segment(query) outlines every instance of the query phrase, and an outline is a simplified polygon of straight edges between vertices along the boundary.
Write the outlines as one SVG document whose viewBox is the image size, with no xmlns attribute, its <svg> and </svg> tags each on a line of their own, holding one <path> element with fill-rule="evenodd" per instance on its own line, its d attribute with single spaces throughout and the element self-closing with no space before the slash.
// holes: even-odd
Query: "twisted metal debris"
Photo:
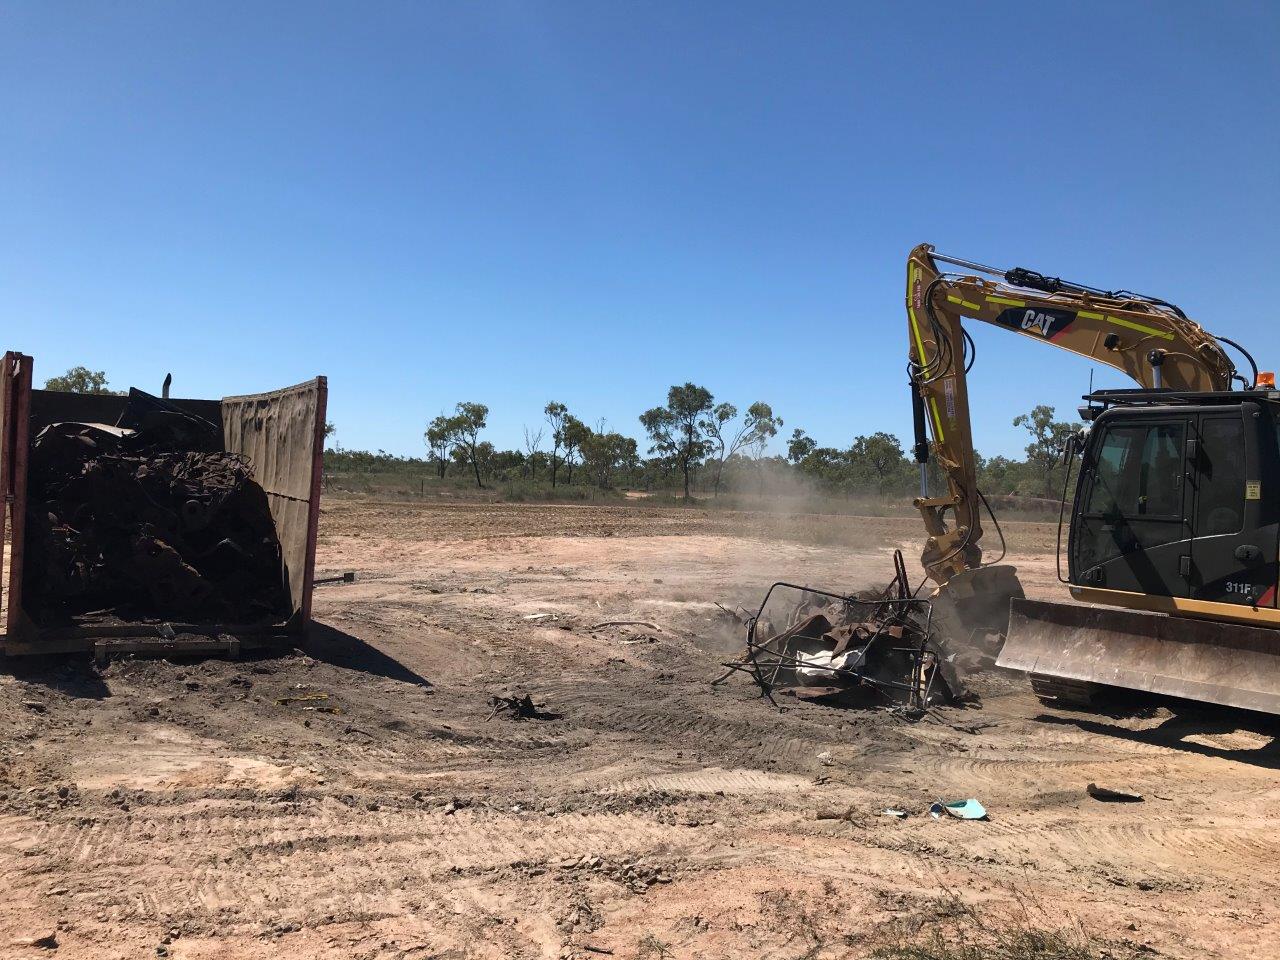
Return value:
<svg viewBox="0 0 1280 960">
<path fill-rule="evenodd" d="M 895 552 L 895 577 L 884 590 L 851 595 L 779 581 L 771 585 L 755 614 L 746 617 L 746 652 L 740 660 L 724 664 L 728 671 L 717 683 L 735 672 L 746 672 L 772 702 L 774 692 L 781 689 L 806 699 L 845 704 L 855 701 L 890 703 L 915 711 L 962 694 L 961 684 L 934 632 L 932 600 L 917 596 L 909 583 L 901 553 Z M 784 596 L 794 596 L 781 629 L 767 613 Z"/>
</svg>

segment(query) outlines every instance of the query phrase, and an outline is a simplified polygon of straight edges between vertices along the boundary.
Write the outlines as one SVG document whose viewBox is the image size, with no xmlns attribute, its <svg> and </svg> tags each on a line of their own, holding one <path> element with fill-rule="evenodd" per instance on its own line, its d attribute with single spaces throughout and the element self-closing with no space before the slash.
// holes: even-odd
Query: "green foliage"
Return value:
<svg viewBox="0 0 1280 960">
<path fill-rule="evenodd" d="M 436 467 L 439 479 L 444 479 L 455 444 L 456 426 L 453 419 L 442 413 L 430 422 L 424 434 L 424 439 L 430 451 L 431 458 Z"/>
<path fill-rule="evenodd" d="M 532 452 L 527 454 L 523 465 L 522 474 L 535 482 L 541 476 L 549 474 L 550 468 L 550 454 L 536 449 Z"/>
<path fill-rule="evenodd" d="M 478 433 L 487 426 L 488 406 L 472 402 L 459 402 L 455 408 L 455 415 L 449 419 L 451 434 L 456 449 L 465 450 L 473 466 L 477 488 L 483 488 L 478 443 Z M 493 449 L 491 445 L 487 445 L 489 452 Z"/>
<path fill-rule="evenodd" d="M 68 369 L 63 375 L 47 378 L 44 389 L 54 391 L 77 393 L 115 395 L 122 395 L 121 391 L 109 390 L 106 373 L 102 371 L 92 371 L 83 366 L 78 366 Z"/>
<path fill-rule="evenodd" d="M 882 431 L 854 437 L 848 447 L 821 447 L 801 429 L 794 429 L 787 441 L 787 457 L 763 455 L 784 422 L 765 401 L 754 402 L 743 415 L 732 403 L 716 404 L 710 390 L 688 382 L 670 389 L 666 405 L 646 411 L 639 419 L 650 439 L 649 458 L 641 458 L 636 440 L 606 428 L 601 420 L 593 430 L 558 401 L 548 403 L 543 412 L 551 432 L 551 451 L 539 450 L 543 433 L 525 430 L 525 450 L 500 450 L 478 436 L 487 427 L 488 407 L 478 403 L 463 403 L 431 420 L 423 436 L 429 452 L 426 459 L 393 456 L 384 452 L 326 450 L 325 471 L 350 475 L 402 474 L 405 488 L 421 488 L 424 477 L 433 473 L 437 482 L 470 473 L 473 486 L 483 490 L 488 482 L 506 487 L 497 494 L 532 499 L 555 497 L 555 488 L 567 484 L 566 498 L 619 488 L 681 491 L 687 503 L 695 494 L 726 494 L 737 503 L 742 497 L 829 498 L 832 505 L 851 498 L 862 503 L 908 503 L 919 491 L 919 469 L 896 436 Z M 1025 459 L 975 456 L 979 487 L 988 497 L 1006 495 L 1056 501 L 1062 490 L 1062 449 L 1079 424 L 1055 421 L 1053 407 L 1039 406 L 1013 422 L 1028 429 L 1031 439 Z M 929 464 L 930 489 L 941 493 L 946 487 L 935 459 Z M 538 484 L 550 480 L 550 489 L 541 493 Z"/>
<path fill-rule="evenodd" d="M 770 405 L 759 400 L 750 406 L 736 430 L 732 426 L 738 415 L 738 409 L 730 403 L 717 404 L 699 424 L 707 437 L 710 449 L 719 453 L 714 476 L 714 494 L 719 495 L 725 461 L 741 453 L 753 452 L 758 456 L 762 453 L 769 440 L 776 435 L 783 422 L 781 418 L 775 416 Z"/>
<path fill-rule="evenodd" d="M 553 401 L 548 403 L 544 409 L 544 414 L 551 431 L 552 448 L 551 457 L 551 482 L 553 489 L 556 485 L 559 460 L 559 452 L 564 443 L 564 437 L 565 419 L 569 416 L 567 406 L 562 403 Z"/>
<path fill-rule="evenodd" d="M 685 500 L 690 499 L 690 481 L 692 468 L 709 453 L 711 446 L 705 427 L 705 418 L 711 412 L 714 398 L 706 388 L 687 382 L 682 386 L 671 386 L 666 407 L 651 408 L 639 417 L 653 444 L 650 451 L 671 460 L 683 473 Z"/>
<path fill-rule="evenodd" d="M 882 432 L 856 437 L 847 449 L 820 447 L 801 430 L 794 430 L 788 444 L 788 459 L 797 465 L 799 472 L 812 478 L 828 489 L 856 493 L 876 492 L 885 495 L 911 497 L 918 490 L 919 468 L 906 454 L 898 437 Z M 1001 456 L 985 459 L 979 455 L 975 456 L 978 487 L 987 495 L 1013 495 L 1057 500 L 1061 495 L 1064 472 L 1063 456 L 1068 438 L 1080 429 L 1080 424 L 1055 421 L 1053 407 L 1040 406 L 1014 420 L 1014 425 L 1026 427 L 1032 437 L 1025 460 L 1015 460 Z M 943 490 L 944 483 L 934 460 L 930 462 L 930 489 Z"/>
<path fill-rule="evenodd" d="M 806 435 L 804 430 L 796 428 L 788 442 L 787 458 L 793 463 L 798 464 L 805 460 L 817 447 L 816 441 Z"/>
<path fill-rule="evenodd" d="M 851 460 L 860 465 L 879 482 L 886 480 L 901 472 L 901 468 L 906 461 L 901 444 L 897 437 L 883 432 L 877 432 L 869 436 L 860 436 L 856 437 L 849 451 Z"/>
<path fill-rule="evenodd" d="M 775 415 L 771 406 L 763 401 L 758 401 L 749 406 L 743 421 L 743 428 L 740 441 L 736 449 L 746 449 L 753 450 L 756 456 L 760 455 L 771 439 L 777 435 L 778 429 L 784 425 L 782 418 Z M 736 450 L 731 449 L 730 456 Z"/>
<path fill-rule="evenodd" d="M 333 449 L 325 449 L 323 463 L 325 473 L 346 473 L 359 474 L 405 472 L 415 471 L 424 472 L 431 466 L 426 460 L 390 454 L 381 450 L 376 452 Z"/>
<path fill-rule="evenodd" d="M 563 421 L 562 440 L 566 470 L 566 483 L 572 483 L 572 470 L 583 444 L 593 435 L 591 430 L 581 421 L 571 414 L 565 413 Z"/>
<path fill-rule="evenodd" d="M 469 462 L 473 467 L 477 487 L 483 488 L 481 458 L 492 457 L 493 447 L 489 443 L 483 451 L 477 435 L 487 426 L 488 407 L 482 404 L 467 402 L 459 402 L 453 415 L 440 414 L 429 423 L 424 435 L 424 440 L 427 445 L 439 479 L 445 479 L 450 462 L 464 468 Z"/>
<path fill-rule="evenodd" d="M 602 433 L 589 431 L 581 445 L 584 471 L 592 484 L 602 489 L 613 487 L 616 474 L 620 471 L 634 471 L 639 465 L 636 440 L 614 432 Z"/>
<path fill-rule="evenodd" d="M 1060 422 L 1053 419 L 1055 408 L 1039 404 L 1028 414 L 1021 415 L 1013 420 L 1013 426 L 1024 426 L 1033 438 L 1026 448 L 1027 462 L 1032 468 L 1040 486 L 1039 496 L 1055 496 L 1052 482 L 1057 468 L 1062 462 L 1069 438 L 1083 428 L 1083 424 L 1073 422 Z"/>
<path fill-rule="evenodd" d="M 918 482 L 918 471 L 905 455 L 898 437 L 879 431 L 868 436 L 858 436 L 847 449 L 818 447 L 807 437 L 794 435 L 788 449 L 792 457 L 803 454 L 798 463 L 799 470 L 831 487 L 849 492 L 873 492 L 909 496 Z"/>
</svg>

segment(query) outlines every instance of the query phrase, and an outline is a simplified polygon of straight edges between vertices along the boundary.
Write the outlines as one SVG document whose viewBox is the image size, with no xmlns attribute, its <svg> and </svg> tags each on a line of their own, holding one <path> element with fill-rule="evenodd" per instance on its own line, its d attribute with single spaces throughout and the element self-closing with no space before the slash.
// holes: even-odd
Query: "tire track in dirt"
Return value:
<svg viewBox="0 0 1280 960">
<path fill-rule="evenodd" d="M 713 767 L 699 770 L 628 778 L 608 784 L 601 788 L 601 792 L 612 794 L 651 791 L 661 791 L 712 794 L 718 793 L 733 794 L 788 793 L 812 788 L 812 780 L 808 778 L 749 770 Z"/>
<path fill-rule="evenodd" d="M 1110 774 L 1122 775 L 1130 785 L 1148 779 L 1164 779 L 1159 774 L 1167 768 L 1167 760 L 1140 756 L 1129 758 L 1115 756 L 1066 758 L 1048 757 L 985 757 L 960 754 L 940 755 L 917 751 L 910 760 L 913 770 L 928 775 L 931 781 L 941 784 L 951 783 L 990 787 L 1004 787 L 1016 783 L 1035 784 L 1040 792 L 1067 786 L 1079 787 L 1083 796 L 1084 784 L 1094 780 L 1106 780 Z"/>
<path fill-rule="evenodd" d="M 608 851 L 639 855 L 683 846 L 690 832 L 639 815 L 587 813 L 548 818 L 461 810 L 449 817 L 437 810 L 356 810 L 330 801 L 268 815 L 246 804 L 243 810 L 191 811 L 167 807 L 137 809 L 129 816 L 91 824 L 34 822 L 10 817 L 0 828 L 0 842 L 21 834 L 27 838 L 41 873 L 76 882 L 76 901 L 124 920 L 171 920 L 175 917 L 206 917 L 229 906 L 255 913 L 271 912 L 287 902 L 311 924 L 331 914 L 369 918 L 389 914 L 377 905 L 402 887 L 450 881 L 463 874 L 550 863 Z"/>
<path fill-rule="evenodd" d="M 834 936 L 928 904 L 943 883 L 983 910 L 1006 889 L 1028 890 L 1100 922 L 1104 936 L 1143 939 L 1166 957 L 1270 956 L 1262 940 L 1225 932 L 1233 911 L 1274 932 L 1275 845 L 1266 832 L 1280 805 L 1275 770 L 1140 741 L 1179 734 L 1163 717 L 1078 723 L 1038 704 L 1014 678 L 981 678 L 982 709 L 940 708 L 915 725 L 879 710 L 839 711 L 781 697 L 773 706 L 740 677 L 713 689 L 722 647 L 711 643 L 710 601 L 734 602 L 774 563 L 830 582 L 884 579 L 888 554 L 712 534 L 722 520 L 676 510 L 659 522 L 556 507 L 533 510 L 350 508 L 339 519 L 351 533 L 335 552 L 327 500 L 322 565 L 370 574 L 365 582 L 316 594 L 322 627 L 308 654 L 234 664 L 114 663 L 99 675 L 51 672 L 36 684 L 0 686 L 0 707 L 13 733 L 0 850 L 11 898 L 0 918 L 3 937 L 63 918 L 75 923 L 60 952 L 92 959 L 147 954 L 169 926 L 192 926 L 173 953 L 225 957 L 568 957 L 586 936 L 628 958 L 649 930 L 683 956 L 800 956 L 807 945 L 789 936 L 809 916 Z M 916 814 L 950 784 L 989 806 L 991 822 L 936 821 Z M 559 720 L 486 722 L 491 694 L 525 688 Z M 1082 786 L 1092 779 L 1174 797 L 1121 808 L 1088 800 Z M 662 624 L 658 642 L 624 646 L 634 635 L 584 629 L 614 615 Z M 618 866 L 639 855 L 672 878 L 640 895 L 618 876 Z M 295 690 L 324 691 L 343 715 L 325 715 L 277 700 Z M 1206 750 L 1244 750 L 1264 743 L 1213 729 L 1199 737 Z M 519 619 L 544 610 L 559 614 L 556 628 Z M 762 906 L 762 896 L 782 892 L 797 910 Z M 600 869 L 560 866 L 589 854 L 604 861 Z M 890 804 L 913 810 L 904 822 L 879 815 Z M 21 703 L 30 696 L 48 705 L 37 715 Z"/>
<path fill-rule="evenodd" d="M 1139 873 L 1157 871 L 1169 876 L 1200 880 L 1225 874 L 1240 877 L 1256 875 L 1258 865 L 1280 860 L 1280 837 L 1275 836 L 1269 820 L 1261 819 L 1225 826 L 1208 826 L 1192 822 L 1176 822 L 1170 817 L 1136 822 L 1084 824 L 1076 822 L 1046 824 L 1042 819 L 1023 819 L 990 823 L 980 837 L 965 838 L 962 845 L 967 850 L 1017 862 L 1027 856 L 1043 867 L 1063 866 L 1091 869 L 1103 862 L 1141 864 Z"/>
<path fill-rule="evenodd" d="M 390 733 L 373 725 L 365 732 L 363 718 L 353 714 L 350 718 L 361 728 L 349 738 L 320 746 L 308 746 L 293 750 L 289 761 L 297 767 L 321 770 L 351 765 L 382 778 L 398 778 L 478 769 L 497 761 L 518 759 L 544 762 L 579 748 L 582 744 L 570 733 L 540 733 L 540 728 L 523 724 L 493 723 L 492 733 L 442 729 L 426 725 L 406 725 Z"/>
</svg>

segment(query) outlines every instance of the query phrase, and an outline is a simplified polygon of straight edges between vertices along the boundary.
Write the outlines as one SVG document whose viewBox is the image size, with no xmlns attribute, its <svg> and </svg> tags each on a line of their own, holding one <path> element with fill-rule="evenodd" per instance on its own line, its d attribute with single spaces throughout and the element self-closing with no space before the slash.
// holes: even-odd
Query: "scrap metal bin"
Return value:
<svg viewBox="0 0 1280 960">
<path fill-rule="evenodd" d="M 0 649 L 6 655 L 82 652 L 236 653 L 243 648 L 288 644 L 305 635 L 310 621 L 318 522 L 328 381 L 323 377 L 272 392 L 212 400 L 178 399 L 166 402 L 221 427 L 223 451 L 248 457 L 253 479 L 265 493 L 280 552 L 279 576 L 289 612 L 271 623 L 174 622 L 79 616 L 52 625 L 24 606 L 24 576 L 37 576 L 39 571 L 23 569 L 27 546 L 25 530 L 32 441 L 45 426 L 61 422 L 115 424 L 126 406 L 126 396 L 68 393 L 32 389 L 33 358 L 17 352 L 5 353 L 0 374 L 0 490 L 5 498 L 0 514 L 0 532 L 7 549 L 0 557 L 0 582 L 5 585 Z"/>
</svg>

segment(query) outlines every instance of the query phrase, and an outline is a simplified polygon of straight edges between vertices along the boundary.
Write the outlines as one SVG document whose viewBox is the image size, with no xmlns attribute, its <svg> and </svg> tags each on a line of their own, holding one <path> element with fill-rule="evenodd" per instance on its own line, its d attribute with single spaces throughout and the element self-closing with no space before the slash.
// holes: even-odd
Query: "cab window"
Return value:
<svg viewBox="0 0 1280 960">
<path fill-rule="evenodd" d="M 1183 423 L 1126 425 L 1108 428 L 1098 448 L 1093 480 L 1085 510 L 1085 514 L 1104 519 L 1153 519 L 1182 520 L 1182 471 Z"/>
<path fill-rule="evenodd" d="M 1195 465 L 1197 480 L 1196 536 L 1208 536 L 1241 532 L 1243 524 L 1245 483 L 1245 458 L 1242 423 L 1239 416 L 1228 417 L 1207 417 L 1201 422 L 1200 442 Z"/>
</svg>

